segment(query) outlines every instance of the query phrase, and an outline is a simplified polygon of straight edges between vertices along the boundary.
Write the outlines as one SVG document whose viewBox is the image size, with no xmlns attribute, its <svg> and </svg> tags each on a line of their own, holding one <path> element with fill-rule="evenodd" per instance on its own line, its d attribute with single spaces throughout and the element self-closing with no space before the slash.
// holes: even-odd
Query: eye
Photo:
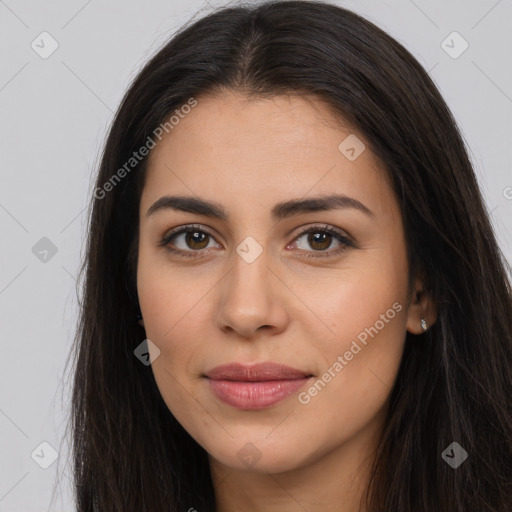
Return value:
<svg viewBox="0 0 512 512">
<path fill-rule="evenodd" d="M 328 257 L 338 255 L 350 247 L 355 247 L 355 244 L 339 230 L 329 225 L 317 225 L 304 230 L 297 236 L 292 244 L 297 246 L 301 250 L 308 252 L 318 254 L 309 254 L 305 256 L 311 258 Z M 337 242 L 336 248 L 332 250 L 327 251 L 333 244 Z M 305 246 L 311 247 L 313 251 L 308 250 Z M 305 237 L 305 243 L 299 241 Z"/>
<path fill-rule="evenodd" d="M 214 240 L 212 235 L 201 226 L 197 225 L 189 225 L 166 235 L 159 244 L 166 247 L 166 249 L 173 253 L 177 253 L 186 257 L 195 257 L 200 256 L 199 252 L 209 248 L 209 242 Z"/>
<path fill-rule="evenodd" d="M 328 225 L 318 225 L 302 230 L 301 232 L 288 247 L 292 246 L 296 246 L 300 251 L 308 253 L 305 257 L 310 258 L 314 258 L 331 257 L 339 254 L 351 247 L 356 247 L 354 243 L 351 239 L 344 235 L 342 231 Z M 177 229 L 167 234 L 158 244 L 170 252 L 179 256 L 196 258 L 202 256 L 204 251 L 215 247 L 215 240 L 212 234 L 200 225 L 189 225 Z M 327 251 L 333 244 L 333 242 L 337 244 L 335 249 Z M 309 245 L 313 250 L 309 250 L 303 245 Z M 299 240 L 306 239 L 305 243 Z"/>
</svg>

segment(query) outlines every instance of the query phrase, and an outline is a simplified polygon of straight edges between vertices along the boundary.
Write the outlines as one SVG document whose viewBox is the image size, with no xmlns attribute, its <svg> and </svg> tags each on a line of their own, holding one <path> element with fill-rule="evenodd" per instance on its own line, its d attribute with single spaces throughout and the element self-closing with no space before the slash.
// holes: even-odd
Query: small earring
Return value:
<svg viewBox="0 0 512 512">
<path fill-rule="evenodd" d="M 422 316 L 421 321 L 421 325 L 422 329 L 424 332 L 427 331 L 428 327 L 428 325 L 425 319 Z"/>
</svg>

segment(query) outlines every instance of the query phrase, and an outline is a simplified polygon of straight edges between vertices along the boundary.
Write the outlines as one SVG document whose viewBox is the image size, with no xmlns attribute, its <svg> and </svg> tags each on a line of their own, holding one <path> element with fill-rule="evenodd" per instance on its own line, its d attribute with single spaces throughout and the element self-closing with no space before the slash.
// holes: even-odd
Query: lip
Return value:
<svg viewBox="0 0 512 512">
<path fill-rule="evenodd" d="M 251 365 L 245 365 L 238 363 L 234 363 L 218 366 L 203 375 L 208 379 L 210 389 L 220 400 L 236 408 L 248 410 L 255 410 L 269 407 L 283 400 L 301 388 L 313 376 L 309 373 L 273 362 L 267 362 Z"/>
</svg>

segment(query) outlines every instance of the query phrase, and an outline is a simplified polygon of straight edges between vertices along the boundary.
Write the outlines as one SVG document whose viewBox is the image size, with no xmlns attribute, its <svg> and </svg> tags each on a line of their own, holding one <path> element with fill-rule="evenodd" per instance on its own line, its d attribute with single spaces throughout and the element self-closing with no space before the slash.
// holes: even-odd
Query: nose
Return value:
<svg viewBox="0 0 512 512">
<path fill-rule="evenodd" d="M 225 333 L 236 332 L 241 338 L 252 339 L 267 332 L 268 336 L 278 334 L 285 329 L 289 319 L 285 304 L 286 296 L 292 294 L 277 275 L 276 271 L 270 268 L 266 250 L 256 260 L 249 263 L 235 252 L 233 256 L 233 265 L 219 286 L 220 294 L 216 319 L 217 327 Z"/>
</svg>

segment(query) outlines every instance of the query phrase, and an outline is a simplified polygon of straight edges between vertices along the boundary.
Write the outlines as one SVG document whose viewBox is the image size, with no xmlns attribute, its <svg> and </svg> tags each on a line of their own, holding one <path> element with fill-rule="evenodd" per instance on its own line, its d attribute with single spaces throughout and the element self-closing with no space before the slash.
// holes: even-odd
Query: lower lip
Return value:
<svg viewBox="0 0 512 512">
<path fill-rule="evenodd" d="M 262 409 L 273 405 L 283 400 L 301 388 L 311 377 L 306 377 L 300 379 L 250 382 L 244 381 L 239 381 L 217 380 L 208 379 L 210 388 L 217 397 L 224 402 L 232 406 L 240 409 L 253 410 Z"/>
</svg>

